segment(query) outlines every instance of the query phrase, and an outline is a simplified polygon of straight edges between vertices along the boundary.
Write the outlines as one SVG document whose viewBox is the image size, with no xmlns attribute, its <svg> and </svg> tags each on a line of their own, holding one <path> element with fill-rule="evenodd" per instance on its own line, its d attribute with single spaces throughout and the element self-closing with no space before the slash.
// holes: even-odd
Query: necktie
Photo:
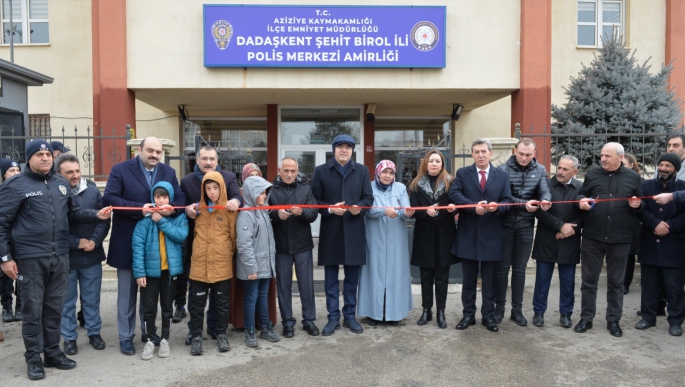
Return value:
<svg viewBox="0 0 685 387">
<path fill-rule="evenodd" d="M 486 172 L 484 171 L 479 171 L 480 175 L 481 173 L 480 185 L 481 191 L 483 191 L 485 187 L 486 183 Z"/>
</svg>

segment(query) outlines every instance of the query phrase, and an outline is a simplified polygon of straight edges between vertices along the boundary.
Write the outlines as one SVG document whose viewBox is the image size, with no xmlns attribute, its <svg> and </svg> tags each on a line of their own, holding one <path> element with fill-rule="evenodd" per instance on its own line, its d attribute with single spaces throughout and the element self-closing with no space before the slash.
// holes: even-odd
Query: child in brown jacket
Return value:
<svg viewBox="0 0 685 387">
<path fill-rule="evenodd" d="M 201 190 L 202 194 L 198 216 L 195 220 L 194 238 L 189 277 L 191 282 L 191 290 L 192 294 L 189 311 L 190 315 L 190 326 L 193 337 L 191 343 L 191 355 L 202 355 L 202 331 L 205 308 L 209 291 L 213 292 L 215 297 L 217 317 L 217 341 L 220 352 L 228 352 L 230 347 L 226 333 L 228 324 L 230 301 L 230 280 L 233 276 L 233 259 L 236 248 L 236 224 L 237 212 L 226 210 L 227 200 L 227 192 L 223 178 L 218 172 L 207 172 L 202 181 Z"/>
</svg>

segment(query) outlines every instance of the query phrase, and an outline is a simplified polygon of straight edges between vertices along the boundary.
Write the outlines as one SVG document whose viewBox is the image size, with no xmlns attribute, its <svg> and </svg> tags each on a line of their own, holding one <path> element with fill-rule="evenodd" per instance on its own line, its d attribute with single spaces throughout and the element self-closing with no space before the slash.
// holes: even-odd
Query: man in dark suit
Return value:
<svg viewBox="0 0 685 387">
<path fill-rule="evenodd" d="M 335 157 L 326 163 L 316 167 L 312 184 L 312 192 L 319 205 L 341 206 L 345 205 L 354 207 L 349 209 L 332 207 L 320 210 L 321 220 L 318 265 L 325 266 L 325 280 L 326 302 L 328 313 L 328 321 L 321 335 L 328 336 L 340 328 L 339 289 L 339 266 L 343 264 L 345 276 L 343 283 L 344 306 L 342 311 L 344 319 L 343 325 L 355 333 L 363 333 L 363 328 L 356 319 L 357 290 L 361 265 L 366 264 L 366 239 L 364 221 L 364 215 L 367 210 L 360 207 L 371 206 L 374 200 L 368 168 L 351 160 L 356 142 L 351 136 L 343 134 L 335 137 L 332 144 Z"/>
<path fill-rule="evenodd" d="M 197 216 L 197 207 L 201 197 L 201 183 L 205 174 L 211 171 L 217 171 L 223 177 L 229 200 L 227 206 L 228 211 L 237 211 L 242 204 L 242 200 L 236 176 L 233 172 L 222 170 L 218 162 L 218 152 L 210 146 L 203 146 L 198 152 L 193 173 L 182 178 L 180 184 L 182 191 L 185 195 L 187 207 L 185 211 L 190 231 L 185 244 L 184 255 L 184 273 L 179 276 L 175 300 L 176 310 L 172 322 L 180 322 L 182 318 L 186 316 L 185 308 L 186 300 L 186 292 L 188 292 L 188 276 L 194 236 L 194 220 Z M 209 294 L 209 308 L 207 312 L 207 324 L 208 332 L 214 340 L 216 336 L 216 312 L 213 293 Z M 189 332 L 186 338 L 185 344 L 190 346 L 192 338 L 189 320 L 188 324 Z M 191 291 L 188 296 L 192 295 Z"/>
<path fill-rule="evenodd" d="M 494 287 L 498 265 L 503 253 L 502 244 L 502 215 L 509 210 L 510 206 L 500 206 L 497 204 L 513 202 L 508 174 L 489 163 L 492 156 L 492 145 L 488 139 L 475 139 L 472 144 L 472 156 L 475 162 L 473 165 L 459 169 L 449 192 L 449 201 L 458 205 L 478 205 L 473 208 L 461 209 L 456 237 L 451 253 L 461 259 L 463 274 L 462 303 L 464 308 L 464 316 L 455 328 L 462 331 L 475 323 L 477 282 L 479 267 L 482 278 L 482 305 L 481 310 L 482 322 L 491 332 L 498 332 L 498 327 L 494 319 Z"/>
<path fill-rule="evenodd" d="M 119 163 L 112 168 L 103 196 L 104 206 L 144 208 L 141 210 L 114 210 L 107 264 L 117 269 L 118 288 L 117 305 L 117 323 L 119 334 L 121 352 L 126 355 L 132 355 L 136 353 L 132 341 L 134 337 L 136 300 L 138 288 L 132 272 L 132 235 L 137 222 L 144 217 L 152 213 L 151 188 L 156 182 L 163 181 L 171 183 L 174 189 L 174 199 L 168 209 L 158 211 L 162 216 L 172 216 L 177 211 L 170 207 L 185 206 L 185 198 L 178 183 L 174 169 L 159 162 L 163 156 L 163 146 L 157 138 L 149 137 L 142 140 L 138 149 L 139 154 L 136 158 Z M 144 342 L 148 336 L 158 344 L 160 339 L 155 333 L 142 331 L 142 309 L 140 312 L 142 337 Z"/>
</svg>

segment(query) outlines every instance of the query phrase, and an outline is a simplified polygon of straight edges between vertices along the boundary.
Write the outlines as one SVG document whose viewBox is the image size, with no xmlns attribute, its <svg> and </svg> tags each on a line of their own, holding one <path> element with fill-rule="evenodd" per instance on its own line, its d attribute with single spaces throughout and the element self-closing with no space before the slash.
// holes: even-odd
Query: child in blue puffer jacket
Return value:
<svg viewBox="0 0 685 387">
<path fill-rule="evenodd" d="M 188 235 L 188 222 L 185 214 L 166 217 L 156 211 L 138 222 L 134 231 L 132 243 L 133 255 L 133 273 L 137 283 L 141 288 L 141 300 L 144 310 L 144 319 L 147 342 L 141 356 L 144 361 L 153 358 L 154 352 L 153 334 L 156 330 L 155 323 L 157 312 L 157 302 L 158 298 L 162 313 L 162 332 L 158 356 L 161 358 L 168 357 L 170 353 L 168 342 L 169 338 L 177 276 L 183 272 L 183 259 L 182 244 Z M 170 183 L 160 181 L 154 185 L 151 191 L 151 200 L 157 208 L 166 205 L 173 201 L 174 191 Z"/>
</svg>

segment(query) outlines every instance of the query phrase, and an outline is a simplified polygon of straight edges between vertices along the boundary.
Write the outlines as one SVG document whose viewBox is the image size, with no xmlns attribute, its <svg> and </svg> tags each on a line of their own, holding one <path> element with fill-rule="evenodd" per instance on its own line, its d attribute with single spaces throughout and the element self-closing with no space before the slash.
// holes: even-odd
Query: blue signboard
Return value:
<svg viewBox="0 0 685 387">
<path fill-rule="evenodd" d="M 293 6 L 249 5 L 204 5 L 204 67 L 277 67 L 300 68 L 304 67 L 355 68 L 445 68 L 446 49 L 445 34 L 446 6 Z"/>
</svg>

